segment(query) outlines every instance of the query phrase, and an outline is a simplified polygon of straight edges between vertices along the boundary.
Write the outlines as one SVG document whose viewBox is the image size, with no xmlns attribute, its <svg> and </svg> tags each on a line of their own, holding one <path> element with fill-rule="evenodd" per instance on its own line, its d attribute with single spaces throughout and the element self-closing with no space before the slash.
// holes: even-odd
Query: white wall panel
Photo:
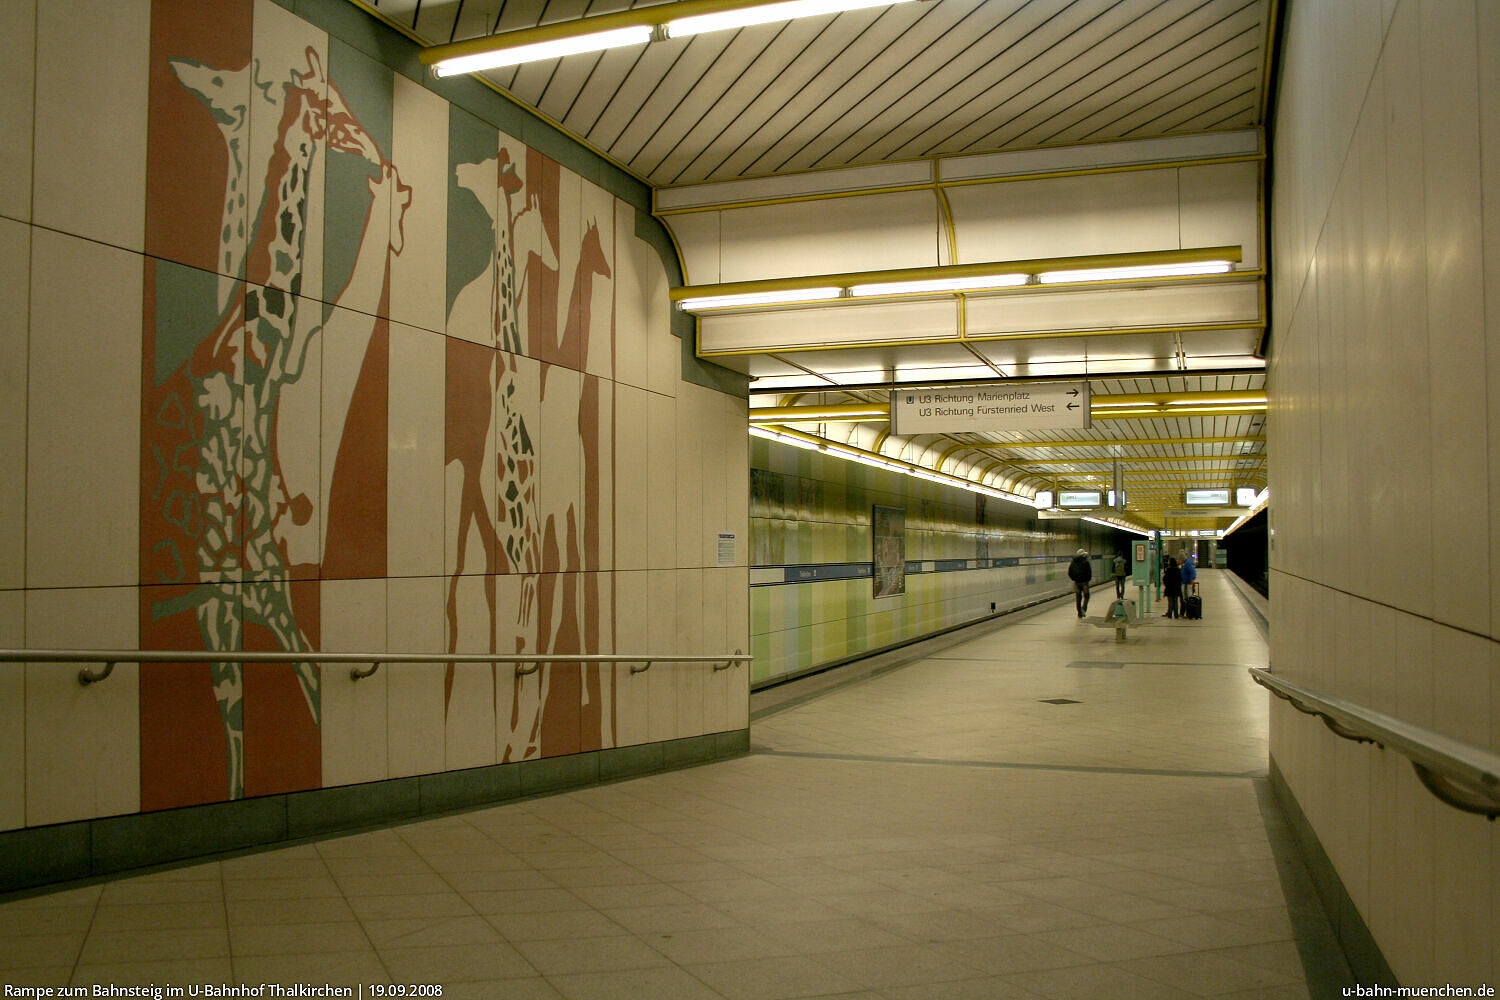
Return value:
<svg viewBox="0 0 1500 1000">
<path fill-rule="evenodd" d="M 721 233 L 722 213 L 718 211 L 703 211 L 670 216 L 664 220 L 670 228 L 682 259 L 686 284 L 711 284 L 725 281 L 721 252 L 723 244 Z"/>
<path fill-rule="evenodd" d="M 51 0 L 36 5 L 36 81 L 33 218 L 38 225 L 139 252 L 144 244 L 148 80 L 150 36 L 150 0 Z"/>
<path fill-rule="evenodd" d="M 959 263 L 1002 261 L 1180 248 L 1177 169 L 1161 169 L 1122 173 L 1025 180 L 952 189 L 948 193 L 958 237 Z M 1253 187 L 1245 195 L 1254 198 Z"/>
<path fill-rule="evenodd" d="M 1486 310 L 1485 181 L 1481 166 L 1500 76 L 1488 54 L 1496 17 L 1465 0 L 1454 4 L 1293 5 L 1279 119 L 1276 298 L 1280 328 L 1272 342 L 1272 490 L 1275 502 L 1273 667 L 1326 690 L 1479 745 L 1494 746 L 1495 684 L 1493 518 L 1496 449 L 1490 407 L 1497 377 L 1477 360 L 1494 354 L 1494 325 Z M 1494 826 L 1435 802 L 1405 766 L 1336 739 L 1292 713 L 1278 712 L 1271 749 L 1345 886 L 1402 983 L 1493 978 L 1500 904 Z"/>
<path fill-rule="evenodd" d="M 649 535 L 648 396 L 646 391 L 627 385 L 616 383 L 613 391 L 615 487 L 613 518 L 610 526 L 613 533 L 614 567 L 618 570 L 643 570 L 648 566 Z M 648 489 L 642 489 L 643 469 Z"/>
<path fill-rule="evenodd" d="M 326 664 L 321 667 L 321 699 L 322 775 L 324 787 L 388 778 L 388 669 L 382 668 L 369 677 L 353 680 L 349 664 Z M 370 580 L 330 580 L 321 582 L 321 645 L 324 652 L 386 651 L 387 624 L 384 616 L 387 605 L 386 579 Z"/>
<path fill-rule="evenodd" d="M 649 337 L 670 309 L 665 279 L 659 260 L 647 244 L 634 237 L 635 209 L 621 200 L 615 203 L 616 250 L 614 260 L 615 278 L 614 327 L 614 380 L 643 389 L 649 384 Z"/>
<path fill-rule="evenodd" d="M 706 654 L 731 652 L 728 617 L 730 607 L 729 588 L 732 570 L 707 567 L 702 574 L 702 651 Z M 703 679 L 704 699 L 703 732 L 724 732 L 730 728 L 730 699 L 736 688 L 736 680 L 744 673 L 742 668 L 716 670 L 714 664 L 698 664 L 688 668 Z"/>
<path fill-rule="evenodd" d="M 940 177 L 946 181 L 1169 161 L 1256 154 L 1260 149 L 1260 137 L 1255 129 L 1184 136 L 1173 136 L 1117 142 L 1096 143 L 944 158 L 939 159 Z"/>
<path fill-rule="evenodd" d="M 23 588 L 25 576 L 26 506 L 27 364 L 29 327 L 31 227 L 0 218 L 0 302 L 10 303 L 0 314 L 0 590 Z"/>
<path fill-rule="evenodd" d="M 740 281 L 794 275 L 808 275 L 937 265 L 942 239 L 936 200 L 932 192 L 923 191 L 725 210 L 721 215 L 721 281 Z"/>
<path fill-rule="evenodd" d="M 0 216 L 23 221 L 31 219 L 35 75 L 35 29 L 37 0 L 16 0 L 0 6 L 0 134 L 8 138 L 0 148 Z"/>
<path fill-rule="evenodd" d="M 1481 174 L 1486 354 L 1487 359 L 1488 441 L 1489 493 L 1492 503 L 1500 500 L 1500 388 L 1500 350 L 1494 347 L 1500 340 L 1500 59 L 1486 58 L 1479 63 Z M 1500 52 L 1500 6 L 1479 3 L 1476 7 L 1478 28 L 1478 51 L 1485 53 Z M 1490 569 L 1492 581 L 1500 581 L 1500 532 L 1492 526 L 1490 534 Z M 1491 585 L 1490 637 L 1500 637 L 1500 586 Z M 1500 920 L 1496 920 L 1496 944 L 1500 946 Z M 1495 862 L 1500 872 L 1500 847 L 1497 847 Z M 1500 684 L 1496 684 L 1496 704 L 1500 706 Z M 1496 663 L 1500 666 L 1500 650 L 1496 650 Z"/>
<path fill-rule="evenodd" d="M 705 577 L 708 571 L 697 569 L 679 569 L 673 575 L 675 590 L 675 646 L 679 653 L 695 655 L 709 652 L 704 634 L 705 610 Z M 676 704 L 675 730 L 678 737 L 698 735 L 707 731 L 705 711 L 708 688 L 707 674 L 712 668 L 707 664 L 687 664 L 673 669 Z"/>
<path fill-rule="evenodd" d="M 1420 23 L 1426 232 L 1427 326 L 1432 393 L 1431 430 L 1432 481 L 1446 496 L 1467 498 L 1465 503 L 1449 505 L 1433 523 L 1433 614 L 1438 620 L 1477 632 L 1488 631 L 1494 575 L 1482 540 L 1495 520 L 1488 488 L 1488 423 L 1459 401 L 1486 398 L 1486 368 L 1475 362 L 1486 353 L 1480 203 L 1477 67 L 1472 4 L 1464 4 L 1468 16 L 1456 17 L 1449 8 L 1426 4 Z M 1448 571 L 1459 564 L 1470 567 L 1466 574 Z"/>
<path fill-rule="evenodd" d="M 708 451 L 716 444 L 706 404 L 709 390 L 685 384 L 676 399 L 676 455 L 674 485 L 676 516 L 675 522 L 677 563 L 678 567 L 700 567 L 704 565 L 706 532 L 718 529 L 705 523 L 705 489 L 706 469 L 713 468 L 714 462 Z"/>
<path fill-rule="evenodd" d="M 26 666 L 26 824 L 34 826 L 136 812 L 140 807 L 139 668 L 133 664 L 117 664 L 108 680 L 86 686 L 78 682 L 79 664 L 45 663 Z M 136 649 L 138 642 L 138 595 L 133 588 L 30 590 L 26 596 L 26 640 L 34 648 Z"/>
<path fill-rule="evenodd" d="M 653 569 L 645 573 L 647 588 L 647 640 L 649 653 L 685 654 L 689 651 L 678 647 L 677 571 Z M 648 739 L 654 742 L 689 735 L 678 728 L 678 667 L 662 670 L 654 668 L 645 675 L 648 680 Z"/>
<path fill-rule="evenodd" d="M 1192 284 L 1032 294 L 1017 294 L 970 298 L 968 308 L 969 335 L 974 336 L 1008 333 L 1148 327 L 1204 324 L 1255 323 L 1259 318 L 1259 287 L 1253 282 L 1215 284 Z"/>
<path fill-rule="evenodd" d="M 647 507 L 644 531 L 647 538 L 647 566 L 653 569 L 675 568 L 678 564 L 677 499 L 678 424 L 675 400 L 652 393 L 647 396 L 646 422 L 644 428 L 646 439 L 645 491 Z"/>
<path fill-rule="evenodd" d="M 616 651 L 622 653 L 655 653 L 660 651 L 650 646 L 648 574 L 642 570 L 614 573 L 613 610 L 615 623 Z M 645 743 L 649 738 L 650 693 L 653 673 L 658 673 L 657 668 L 641 673 L 631 673 L 631 664 L 618 664 L 614 667 L 616 719 L 615 746 L 631 746 Z M 668 672 L 671 668 L 664 668 L 661 672 Z"/>
<path fill-rule="evenodd" d="M 705 353 L 736 350 L 765 350 L 829 344 L 853 344 L 958 338 L 957 308 L 953 300 L 930 300 L 841 305 L 831 307 L 701 316 L 699 347 Z"/>
<path fill-rule="evenodd" d="M 28 399 L 27 585 L 33 587 L 133 585 L 139 576 L 140 378 L 119 376 L 141 370 L 142 258 L 99 244 L 40 229 L 34 231 L 32 248 Z M 88 295 L 76 294 L 80 281 L 91 287 Z"/>
<path fill-rule="evenodd" d="M 26 724 L 25 711 L 26 665 L 21 663 L 0 663 L 0 831 L 23 827 L 26 820 L 25 786 L 26 782 Z M 0 647 L 21 648 L 25 646 L 24 613 L 25 595 L 19 591 L 0 590 Z"/>
<path fill-rule="evenodd" d="M 1260 162 L 1237 163 L 1184 167 L 1178 170 L 1181 227 L 1180 242 L 1183 247 L 1200 247 L 1239 245 L 1242 249 L 1241 265 L 1260 268 L 1263 235 L 1260 224 L 1260 200 L 1258 196 L 1262 166 Z"/>
</svg>

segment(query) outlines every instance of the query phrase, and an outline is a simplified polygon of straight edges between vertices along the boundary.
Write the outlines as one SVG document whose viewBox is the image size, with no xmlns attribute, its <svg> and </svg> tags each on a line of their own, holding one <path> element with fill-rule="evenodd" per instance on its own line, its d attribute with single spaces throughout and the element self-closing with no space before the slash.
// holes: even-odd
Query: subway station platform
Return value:
<svg viewBox="0 0 1500 1000">
<path fill-rule="evenodd" d="M 1202 573 L 1205 619 L 1132 625 L 1126 640 L 1076 619 L 1071 601 L 1059 601 L 752 696 L 752 752 L 733 760 L 432 819 L 15 897 L 0 902 L 0 981 L 15 986 L 312 984 L 348 987 L 367 997 L 372 984 L 441 985 L 441 997 L 694 1000 L 835 997 L 857 1000 L 1216 997 L 1261 1000 L 1320 998 L 1345 975 L 1267 788 L 1267 695 L 1245 672 L 1268 661 L 1263 601 L 1224 572 Z M 1114 588 L 1096 589 L 1090 613 L 1102 615 Z"/>
</svg>

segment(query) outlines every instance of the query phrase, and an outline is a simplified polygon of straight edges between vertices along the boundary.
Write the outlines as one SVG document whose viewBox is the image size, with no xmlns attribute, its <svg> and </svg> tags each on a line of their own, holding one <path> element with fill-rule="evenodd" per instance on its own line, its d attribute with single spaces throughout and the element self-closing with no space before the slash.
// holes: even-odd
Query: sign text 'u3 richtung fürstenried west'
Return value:
<svg viewBox="0 0 1500 1000">
<path fill-rule="evenodd" d="M 976 432 L 1028 429 L 1084 429 L 1090 426 L 1088 382 L 1048 382 L 1044 383 L 996 383 L 936 388 L 894 389 L 891 394 L 891 421 L 893 434 Z"/>
</svg>

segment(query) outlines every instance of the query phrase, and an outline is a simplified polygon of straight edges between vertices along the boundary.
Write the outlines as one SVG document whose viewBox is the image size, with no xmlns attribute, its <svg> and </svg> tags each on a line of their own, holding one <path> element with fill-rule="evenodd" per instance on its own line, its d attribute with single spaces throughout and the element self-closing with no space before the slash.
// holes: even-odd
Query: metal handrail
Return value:
<svg viewBox="0 0 1500 1000">
<path fill-rule="evenodd" d="M 1500 754 L 1277 677 L 1265 669 L 1249 668 L 1251 678 L 1302 712 L 1320 718 L 1330 730 L 1344 739 L 1373 743 L 1384 749 L 1392 749 L 1408 758 L 1422 784 L 1436 797 L 1454 808 L 1496 819 L 1500 814 Z"/>
<path fill-rule="evenodd" d="M 740 653 L 707 655 L 635 654 L 472 654 L 450 653 L 434 654 L 355 652 L 306 652 L 264 651 L 244 652 L 145 650 L 0 649 L 0 662 L 25 662 L 104 663 L 104 670 L 81 669 L 78 682 L 85 685 L 105 680 L 119 662 L 223 663 L 346 663 L 369 664 L 368 669 L 351 668 L 350 677 L 356 681 L 373 675 L 382 663 L 514 663 L 517 677 L 537 672 L 545 663 L 628 663 L 645 665 L 631 668 L 631 674 L 643 673 L 657 663 L 713 663 L 715 673 L 754 659 L 752 655 Z"/>
</svg>

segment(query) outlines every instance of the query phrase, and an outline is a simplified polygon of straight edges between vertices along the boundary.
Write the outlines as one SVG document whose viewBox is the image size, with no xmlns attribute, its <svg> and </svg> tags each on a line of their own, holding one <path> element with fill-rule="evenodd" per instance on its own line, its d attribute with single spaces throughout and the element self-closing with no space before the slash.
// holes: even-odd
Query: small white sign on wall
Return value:
<svg viewBox="0 0 1500 1000">
<path fill-rule="evenodd" d="M 717 567 L 731 567 L 737 564 L 737 533 L 721 531 L 717 533 Z"/>
</svg>

